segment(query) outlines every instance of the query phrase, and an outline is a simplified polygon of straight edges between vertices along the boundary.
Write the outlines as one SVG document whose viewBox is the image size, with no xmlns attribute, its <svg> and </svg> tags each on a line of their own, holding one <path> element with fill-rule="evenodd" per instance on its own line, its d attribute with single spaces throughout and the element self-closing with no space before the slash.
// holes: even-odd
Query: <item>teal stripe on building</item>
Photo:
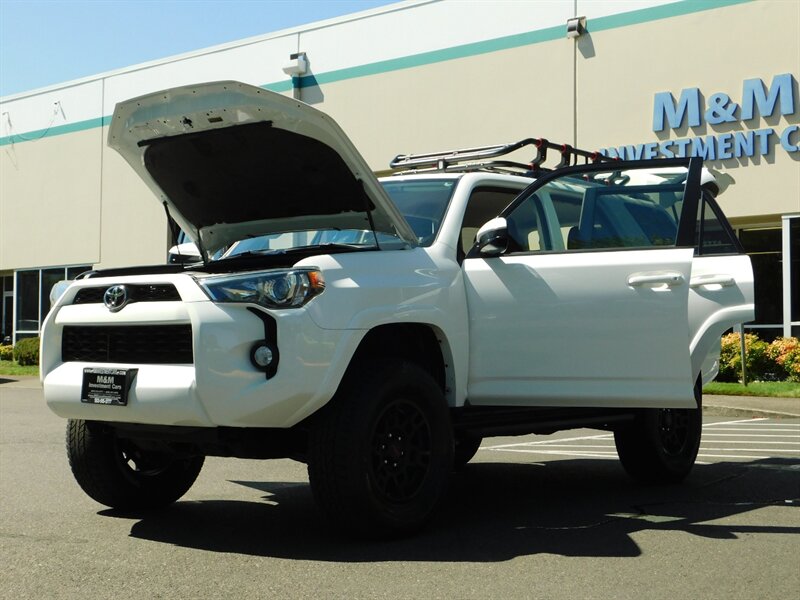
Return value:
<svg viewBox="0 0 800 600">
<path fill-rule="evenodd" d="M 453 60 L 552 41 L 564 37 L 564 26 L 557 26 L 449 48 L 311 75 L 300 78 L 299 87 L 305 88 Z M 602 17 L 589 19 L 586 31 L 603 31 L 752 2 L 756 0 L 683 0 L 679 2 Z M 8 136 L 0 138 L 0 146 L 3 146 L 86 130 L 107 125 L 110 121 L 110 116 L 98 118 Z M 261 85 L 265 89 L 280 93 L 292 90 L 292 82 L 284 80 Z"/>
</svg>

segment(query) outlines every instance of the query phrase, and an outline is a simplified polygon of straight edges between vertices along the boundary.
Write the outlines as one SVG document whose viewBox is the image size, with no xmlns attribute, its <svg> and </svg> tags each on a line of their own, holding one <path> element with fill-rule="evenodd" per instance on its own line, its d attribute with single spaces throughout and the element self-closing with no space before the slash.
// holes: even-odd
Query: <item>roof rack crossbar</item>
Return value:
<svg viewBox="0 0 800 600">
<path fill-rule="evenodd" d="M 511 161 L 487 161 L 462 164 L 448 165 L 444 170 L 435 166 L 409 169 L 405 171 L 400 171 L 395 174 L 437 172 L 459 173 L 463 172 L 484 171 L 504 172 L 504 173 L 520 175 L 524 176 L 530 173 L 530 165 Z"/>
<path fill-rule="evenodd" d="M 540 169 L 547 156 L 547 149 L 555 150 L 561 154 L 561 160 L 556 168 L 577 164 L 581 157 L 585 163 L 612 160 L 598 152 L 594 152 L 578 149 L 566 144 L 556 144 L 544 138 L 528 138 L 512 143 L 420 154 L 398 155 L 390 163 L 391 168 L 421 169 L 438 171 L 453 170 L 454 166 L 473 161 L 481 161 L 509 154 L 527 146 L 535 146 L 537 154 L 529 164 L 513 163 L 513 167 L 536 171 Z M 511 168 L 512 164 L 505 161 L 495 161 L 482 164 L 485 168 L 498 167 Z M 467 168 L 480 167 L 476 165 Z"/>
<path fill-rule="evenodd" d="M 527 145 L 532 145 L 535 141 L 532 137 L 515 143 L 486 146 L 463 149 L 408 155 L 397 155 L 390 163 L 391 168 L 406 167 L 438 166 L 443 160 L 447 165 L 472 160 L 481 160 L 505 155 L 515 151 Z"/>
</svg>

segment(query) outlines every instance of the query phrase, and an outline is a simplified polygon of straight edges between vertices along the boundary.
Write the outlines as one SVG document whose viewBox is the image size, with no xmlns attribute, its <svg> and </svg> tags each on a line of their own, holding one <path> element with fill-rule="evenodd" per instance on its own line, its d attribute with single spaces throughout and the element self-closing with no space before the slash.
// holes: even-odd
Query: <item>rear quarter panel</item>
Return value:
<svg viewBox="0 0 800 600">
<path fill-rule="evenodd" d="M 707 359 L 716 358 L 719 353 L 719 339 L 724 332 L 735 325 L 753 320 L 754 315 L 753 273 L 750 258 L 745 255 L 725 255 L 721 256 L 698 256 L 693 258 L 689 299 L 689 315 L 690 347 L 692 363 L 692 371 L 695 377 L 703 371 L 703 364 Z M 700 285 L 704 278 L 707 280 L 716 276 L 730 276 L 733 281 L 732 285 L 713 284 Z"/>
</svg>

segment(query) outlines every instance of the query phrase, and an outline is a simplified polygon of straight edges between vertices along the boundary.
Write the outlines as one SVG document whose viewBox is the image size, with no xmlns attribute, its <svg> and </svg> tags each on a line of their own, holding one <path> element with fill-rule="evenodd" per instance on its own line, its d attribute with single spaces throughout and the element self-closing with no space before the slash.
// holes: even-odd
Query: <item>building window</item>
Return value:
<svg viewBox="0 0 800 600">
<path fill-rule="evenodd" d="M 796 337 L 800 337 L 800 217 L 789 218 L 789 228 L 790 266 L 790 304 L 791 308 L 790 315 L 792 336 Z"/>
<path fill-rule="evenodd" d="M 800 336 L 800 217 L 783 217 L 783 226 L 770 226 L 740 230 L 739 237 L 743 247 L 751 259 L 754 277 L 755 319 L 751 324 L 746 324 L 746 329 L 751 330 L 767 341 L 785 335 Z"/>
<path fill-rule="evenodd" d="M 41 310 L 41 320 L 43 321 L 50 308 L 50 293 L 53 287 L 57 282 L 66 279 L 65 268 L 56 268 L 54 269 L 42 269 L 41 274 L 40 304 Z"/>
<path fill-rule="evenodd" d="M 4 276 L 0 278 L 0 298 L 3 302 L 0 306 L 0 343 L 5 344 L 10 344 L 13 330 L 13 308 L 14 304 L 13 283 L 13 276 Z"/>
<path fill-rule="evenodd" d="M 30 271 L 18 271 L 16 274 L 16 323 L 15 327 L 17 334 L 22 334 L 30 332 L 37 333 L 39 325 L 39 270 L 32 270 Z"/>
<path fill-rule="evenodd" d="M 92 267 L 83 265 L 71 267 L 63 267 L 17 271 L 15 275 L 16 279 L 15 292 L 15 325 L 13 333 L 14 342 L 24 338 L 38 336 L 41 325 L 50 308 L 49 295 L 53 287 L 58 281 L 66 279 L 73 279 L 79 274 Z"/>
</svg>

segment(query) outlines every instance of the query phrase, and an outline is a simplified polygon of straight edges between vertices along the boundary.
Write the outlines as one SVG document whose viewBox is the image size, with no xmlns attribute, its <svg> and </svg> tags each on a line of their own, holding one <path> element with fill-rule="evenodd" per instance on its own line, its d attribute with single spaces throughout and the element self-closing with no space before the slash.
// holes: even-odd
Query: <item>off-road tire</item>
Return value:
<svg viewBox="0 0 800 600">
<path fill-rule="evenodd" d="M 204 456 L 181 457 L 165 452 L 144 452 L 129 441 L 118 439 L 108 428 L 81 420 L 69 420 L 67 425 L 66 444 L 70 467 L 77 482 L 87 495 L 101 504 L 118 509 L 151 509 L 166 506 L 176 501 L 188 491 L 199 474 L 204 462 Z"/>
<path fill-rule="evenodd" d="M 315 501 L 329 523 L 348 534 L 358 537 L 384 537 L 407 533 L 421 526 L 430 517 L 445 491 L 452 466 L 453 441 L 448 409 L 441 389 L 428 372 L 412 363 L 399 360 L 366 361 L 351 371 L 336 396 L 318 416 L 310 431 L 308 462 L 308 473 Z"/>
<path fill-rule="evenodd" d="M 696 409 L 643 409 L 639 412 L 631 425 L 615 432 L 615 443 L 620 460 L 626 472 L 637 481 L 648 484 L 660 484 L 677 483 L 685 479 L 694 465 L 700 444 L 702 429 L 701 389 L 698 383 L 695 387 Z"/>
</svg>

